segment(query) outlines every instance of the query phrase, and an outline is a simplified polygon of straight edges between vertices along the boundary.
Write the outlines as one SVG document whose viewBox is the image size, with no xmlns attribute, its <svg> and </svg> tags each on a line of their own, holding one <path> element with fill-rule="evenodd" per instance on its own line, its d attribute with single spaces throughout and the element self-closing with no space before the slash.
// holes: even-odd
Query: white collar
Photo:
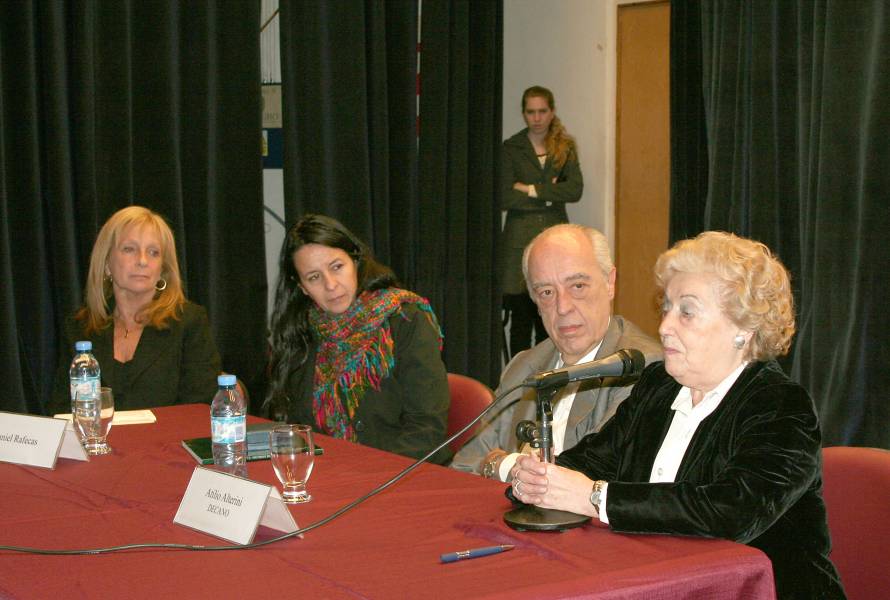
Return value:
<svg viewBox="0 0 890 600">
<path fill-rule="evenodd" d="M 748 363 L 744 361 L 718 384 L 715 388 L 705 394 L 703 400 L 696 406 L 692 406 L 692 390 L 686 386 L 682 387 L 671 406 L 672 410 L 678 411 L 688 417 L 695 415 L 699 422 L 713 412 L 738 378 Z"/>
</svg>

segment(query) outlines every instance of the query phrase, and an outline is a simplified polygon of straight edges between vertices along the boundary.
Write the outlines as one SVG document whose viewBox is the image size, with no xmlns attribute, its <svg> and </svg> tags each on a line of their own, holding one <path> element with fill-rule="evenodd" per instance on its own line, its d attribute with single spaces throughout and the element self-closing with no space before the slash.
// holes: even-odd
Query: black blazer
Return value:
<svg viewBox="0 0 890 600">
<path fill-rule="evenodd" d="M 558 457 L 557 464 L 580 471 L 592 479 L 609 481 L 606 508 L 611 529 L 622 532 L 688 535 L 730 539 L 761 549 L 771 559 L 779 599 L 833 599 L 845 597 L 837 572 L 829 559 L 830 541 L 821 489 L 821 433 L 813 402 L 802 387 L 788 379 L 775 361 L 749 364 L 712 414 L 703 420 L 690 441 L 674 483 L 649 483 L 651 468 L 672 420 L 671 406 L 681 386 L 665 371 L 663 361 L 647 367 L 627 400 L 620 405 L 614 418 L 597 434 L 592 434 Z"/>
<path fill-rule="evenodd" d="M 570 157 L 560 170 L 556 170 L 549 156 L 542 168 L 528 137 L 526 127 L 503 143 L 501 157 L 501 209 L 507 211 L 500 248 L 503 271 L 502 286 L 504 294 L 525 294 L 526 290 L 521 270 L 521 259 L 523 250 L 536 235 L 550 226 L 568 222 L 565 204 L 577 202 L 581 198 L 583 190 L 583 178 L 577 157 Z M 535 185 L 537 198 L 531 197 L 512 188 L 515 182 Z"/>
<path fill-rule="evenodd" d="M 68 372 L 76 341 L 89 339 L 93 344 L 93 353 L 100 364 L 102 385 L 111 387 L 114 393 L 116 410 L 138 409 L 185 403 L 210 403 L 217 388 L 216 378 L 220 371 L 220 358 L 214 343 L 205 309 L 199 305 L 187 302 L 179 319 L 169 319 L 167 329 L 144 328 L 133 358 L 127 363 L 117 363 L 113 357 L 113 322 L 97 334 L 85 336 L 80 323 L 71 316 L 66 321 L 51 402 L 46 412 L 50 414 L 71 412 Z"/>
</svg>

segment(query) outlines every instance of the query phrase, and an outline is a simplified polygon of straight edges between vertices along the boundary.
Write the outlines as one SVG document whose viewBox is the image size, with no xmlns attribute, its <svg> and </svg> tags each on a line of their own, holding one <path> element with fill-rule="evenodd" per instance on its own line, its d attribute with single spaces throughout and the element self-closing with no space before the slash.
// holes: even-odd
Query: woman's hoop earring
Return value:
<svg viewBox="0 0 890 600">
<path fill-rule="evenodd" d="M 165 290 L 167 286 L 167 282 L 164 278 L 160 278 L 156 283 L 155 288 L 157 291 L 161 291 Z M 162 285 L 157 285 L 162 282 Z"/>
<path fill-rule="evenodd" d="M 739 334 L 734 337 L 733 342 L 733 347 L 737 349 L 742 349 L 745 344 L 745 337 L 741 334 Z"/>
</svg>

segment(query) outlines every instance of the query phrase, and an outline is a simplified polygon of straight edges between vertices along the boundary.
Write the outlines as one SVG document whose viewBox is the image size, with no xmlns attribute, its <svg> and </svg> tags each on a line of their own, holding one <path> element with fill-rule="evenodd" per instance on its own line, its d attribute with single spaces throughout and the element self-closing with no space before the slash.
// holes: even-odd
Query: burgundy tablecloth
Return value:
<svg viewBox="0 0 890 600">
<path fill-rule="evenodd" d="M 399 483 L 336 520 L 306 534 L 303 539 L 291 539 L 257 549 L 216 552 L 136 550 L 104 555 L 44 556 L 0 551 L 0 598 L 232 598 L 236 597 L 271 598 L 280 593 L 295 598 L 548 598 L 743 599 L 774 598 L 771 563 L 760 551 L 727 541 L 617 534 L 591 524 L 565 533 L 517 532 L 504 525 L 502 515 L 509 507 L 500 484 L 438 466 L 424 465 Z M 226 545 L 215 538 L 172 523 L 195 463 L 180 445 L 181 439 L 209 435 L 209 409 L 205 404 L 155 409 L 157 424 L 113 427 L 109 439 L 115 453 L 85 463 L 60 459 L 54 471 L 0 463 L 0 544 L 60 549 L 101 547 L 146 542 Z M 403 457 L 320 436 L 325 455 L 318 458 L 309 485 L 314 501 L 290 509 L 301 527 L 316 521 L 386 481 L 411 462 Z M 515 544 L 513 552 L 450 564 L 439 563 L 441 553 L 497 544 Z M 276 483 L 269 461 L 249 462 L 249 477 L 267 483 Z M 272 538 L 277 533 L 261 527 L 256 540 Z"/>
</svg>

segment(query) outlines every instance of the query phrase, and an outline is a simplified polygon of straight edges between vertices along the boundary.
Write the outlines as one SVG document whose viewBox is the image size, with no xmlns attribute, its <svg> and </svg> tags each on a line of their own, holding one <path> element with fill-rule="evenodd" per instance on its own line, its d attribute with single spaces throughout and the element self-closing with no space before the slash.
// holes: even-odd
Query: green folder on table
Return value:
<svg viewBox="0 0 890 600">
<path fill-rule="evenodd" d="M 269 446 L 269 433 L 273 428 L 285 424 L 278 422 L 248 423 L 246 434 L 248 449 L 247 461 L 267 460 L 271 457 Z M 212 441 L 210 437 L 203 437 L 182 440 L 182 445 L 199 464 L 206 465 L 213 464 L 212 447 Z M 323 455 L 323 449 L 315 445 L 315 456 Z"/>
</svg>

